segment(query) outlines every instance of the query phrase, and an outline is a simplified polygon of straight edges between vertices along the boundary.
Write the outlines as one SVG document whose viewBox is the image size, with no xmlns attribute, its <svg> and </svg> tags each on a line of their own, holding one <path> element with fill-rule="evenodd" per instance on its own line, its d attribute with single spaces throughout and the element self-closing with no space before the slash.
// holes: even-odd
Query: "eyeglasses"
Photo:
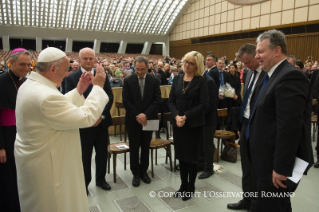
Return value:
<svg viewBox="0 0 319 212">
<path fill-rule="evenodd" d="M 190 66 L 194 66 L 197 65 L 191 62 L 189 62 L 185 60 L 184 61 L 183 60 L 184 64 L 188 64 Z"/>
</svg>

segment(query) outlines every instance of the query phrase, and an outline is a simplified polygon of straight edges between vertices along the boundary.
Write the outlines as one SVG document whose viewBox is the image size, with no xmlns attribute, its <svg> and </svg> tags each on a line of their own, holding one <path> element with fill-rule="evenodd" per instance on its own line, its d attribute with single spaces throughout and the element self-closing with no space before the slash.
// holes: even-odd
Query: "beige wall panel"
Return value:
<svg viewBox="0 0 319 212">
<path fill-rule="evenodd" d="M 186 30 L 190 30 L 191 28 L 191 24 L 192 23 L 188 22 L 186 24 Z"/>
<path fill-rule="evenodd" d="M 281 19 L 282 15 L 280 11 L 279 13 L 275 13 L 271 14 L 271 18 L 270 23 L 271 26 L 276 26 L 281 25 Z"/>
<path fill-rule="evenodd" d="M 261 3 L 261 15 L 270 13 L 270 1 L 266 1 L 266 2 Z"/>
<path fill-rule="evenodd" d="M 310 2 L 310 5 L 314 4 L 318 4 L 319 2 L 319 0 L 310 0 L 309 4 Z"/>
<path fill-rule="evenodd" d="M 217 3 L 215 6 L 215 13 L 221 13 L 221 3 Z"/>
<path fill-rule="evenodd" d="M 209 24 L 209 17 L 205 17 L 204 20 L 204 26 L 208 26 Z"/>
<path fill-rule="evenodd" d="M 234 22 L 228 22 L 227 25 L 227 32 L 233 32 L 234 30 Z"/>
<path fill-rule="evenodd" d="M 182 31 L 186 31 L 187 29 L 187 24 L 183 24 L 182 27 Z"/>
<path fill-rule="evenodd" d="M 205 13 L 204 9 L 198 10 L 200 11 L 199 16 L 199 18 L 203 18 L 204 17 L 204 13 Z"/>
<path fill-rule="evenodd" d="M 191 24 L 190 27 L 191 25 L 190 29 L 193 30 L 195 29 L 195 21 L 191 21 L 190 24 Z"/>
<path fill-rule="evenodd" d="M 238 31 L 242 29 L 242 20 L 238 20 L 236 21 L 235 22 L 234 27 L 234 31 Z"/>
<path fill-rule="evenodd" d="M 312 5 L 314 6 L 310 6 L 309 9 L 309 17 L 308 21 L 317 20 L 319 20 L 319 5 Z"/>
<path fill-rule="evenodd" d="M 222 2 L 224 0 L 215 0 L 215 3 Z"/>
<path fill-rule="evenodd" d="M 228 7 L 228 3 L 229 2 L 226 1 L 222 2 L 222 12 L 224 12 L 228 10 L 228 9 L 227 5 Z"/>
<path fill-rule="evenodd" d="M 195 30 L 191 30 L 190 36 L 192 39 L 195 35 Z"/>
<path fill-rule="evenodd" d="M 191 31 L 187 31 L 187 38 L 190 38 L 191 36 Z"/>
<path fill-rule="evenodd" d="M 260 22 L 260 17 L 258 16 L 259 17 L 255 17 L 251 18 L 251 29 L 255 29 L 261 27 L 259 26 Z"/>
<path fill-rule="evenodd" d="M 204 30 L 204 36 L 207 36 L 209 33 L 208 27 L 205 27 Z"/>
<path fill-rule="evenodd" d="M 187 39 L 187 37 L 186 33 L 180 33 L 182 38 L 183 39 Z"/>
<path fill-rule="evenodd" d="M 199 19 L 199 17 L 200 11 L 198 10 L 194 12 L 195 14 L 195 15 L 194 19 L 196 19 L 194 20 Z"/>
<path fill-rule="evenodd" d="M 246 18 L 248 19 L 243 19 L 242 30 L 245 30 L 250 29 L 250 18 Z"/>
<path fill-rule="evenodd" d="M 227 21 L 234 21 L 234 10 L 231 10 L 227 12 Z"/>
<path fill-rule="evenodd" d="M 254 4 L 256 5 L 252 5 L 251 11 L 251 15 L 252 17 L 256 16 L 260 16 L 261 4 Z"/>
<path fill-rule="evenodd" d="M 225 23 L 227 20 L 227 12 L 223 12 L 221 15 L 221 23 Z"/>
<path fill-rule="evenodd" d="M 235 7 L 235 5 L 231 3 L 228 2 L 228 10 L 234 9 Z"/>
<path fill-rule="evenodd" d="M 195 20 L 195 12 L 192 12 L 191 15 L 191 21 Z"/>
<path fill-rule="evenodd" d="M 294 19 L 294 10 L 286 10 L 288 11 L 283 11 L 282 14 L 282 24 L 289 24 L 293 23 Z"/>
<path fill-rule="evenodd" d="M 214 25 L 215 24 L 214 19 L 215 21 L 215 16 L 213 15 L 209 17 L 209 25 Z"/>
<path fill-rule="evenodd" d="M 220 18 L 221 15 L 220 14 L 216 14 L 215 17 L 215 24 L 220 24 L 221 23 L 220 20 L 221 16 Z"/>
<path fill-rule="evenodd" d="M 235 20 L 242 19 L 242 7 L 235 9 Z"/>
<path fill-rule="evenodd" d="M 243 18 L 247 18 L 251 16 L 251 6 L 250 5 L 248 6 L 243 6 Z"/>
<path fill-rule="evenodd" d="M 215 27 L 214 32 L 215 30 L 215 34 L 221 33 L 220 32 L 220 24 L 218 24 L 213 27 Z"/>
<path fill-rule="evenodd" d="M 190 22 L 191 20 L 191 14 L 187 14 L 187 22 Z"/>
<path fill-rule="evenodd" d="M 209 9 L 211 8 L 207 7 L 204 9 L 205 13 L 204 11 L 204 16 L 207 17 L 209 16 Z"/>
<path fill-rule="evenodd" d="M 215 30 L 214 32 L 215 26 L 211 26 L 207 29 L 209 30 L 209 35 L 211 35 L 215 34 Z"/>
<path fill-rule="evenodd" d="M 205 27 L 204 26 L 204 19 L 202 18 L 203 19 L 199 19 L 199 28 Z"/>
<path fill-rule="evenodd" d="M 262 17 L 261 15 L 260 23 L 260 27 L 268 27 L 270 23 L 270 15 L 263 15 Z"/>
<path fill-rule="evenodd" d="M 199 20 L 195 20 L 195 28 L 193 29 L 198 29 L 199 27 Z"/>
<path fill-rule="evenodd" d="M 205 0 L 201 0 L 200 3 L 200 8 L 204 8 L 205 6 Z"/>
<path fill-rule="evenodd" d="M 295 9 L 294 18 L 294 23 L 301 22 L 303 22 L 307 21 L 308 13 L 308 7 L 303 7 L 301 8 Z"/>
<path fill-rule="evenodd" d="M 209 0 L 205 0 L 205 7 L 209 6 L 211 1 Z"/>
<path fill-rule="evenodd" d="M 198 31 L 199 35 L 200 36 L 204 36 L 204 28 L 200 28 Z"/>
<path fill-rule="evenodd" d="M 215 13 L 215 5 L 211 5 L 213 6 L 210 6 L 210 15 L 214 15 Z"/>
<path fill-rule="evenodd" d="M 295 6 L 296 8 L 299 7 L 307 6 L 308 4 L 308 0 L 295 0 Z"/>
<path fill-rule="evenodd" d="M 220 31 L 220 33 L 226 33 L 227 29 L 227 25 L 228 24 L 225 23 L 221 24 Z"/>
<path fill-rule="evenodd" d="M 198 0 L 195 4 L 195 10 L 199 10 L 199 2 Z"/>
<path fill-rule="evenodd" d="M 272 13 L 276 12 L 281 11 L 282 5 L 282 0 L 272 0 L 271 3 L 271 13 Z M 291 3 L 289 4 L 292 4 L 292 0 Z"/>
<path fill-rule="evenodd" d="M 285 10 L 291 9 L 294 8 L 295 1 L 293 0 L 283 0 L 282 9 Z"/>
<path fill-rule="evenodd" d="M 194 36 L 195 38 L 199 36 L 199 29 L 195 29 L 194 34 Z"/>
</svg>

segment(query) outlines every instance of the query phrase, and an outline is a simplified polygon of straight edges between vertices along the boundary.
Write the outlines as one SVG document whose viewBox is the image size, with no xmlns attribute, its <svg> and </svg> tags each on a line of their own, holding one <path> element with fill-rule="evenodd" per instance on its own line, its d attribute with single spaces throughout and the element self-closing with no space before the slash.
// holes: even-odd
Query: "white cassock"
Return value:
<svg viewBox="0 0 319 212">
<path fill-rule="evenodd" d="M 18 188 L 21 208 L 21 212 L 88 212 L 88 204 L 85 187 L 82 161 L 81 156 L 81 149 L 79 129 L 93 126 L 101 115 L 103 110 L 109 99 L 104 90 L 98 86 L 93 86 L 91 93 L 85 100 L 75 89 L 64 95 L 59 92 L 54 83 L 36 72 L 32 72 L 28 79 L 19 89 L 16 106 L 17 134 L 15 144 L 15 157 L 17 170 Z"/>
</svg>

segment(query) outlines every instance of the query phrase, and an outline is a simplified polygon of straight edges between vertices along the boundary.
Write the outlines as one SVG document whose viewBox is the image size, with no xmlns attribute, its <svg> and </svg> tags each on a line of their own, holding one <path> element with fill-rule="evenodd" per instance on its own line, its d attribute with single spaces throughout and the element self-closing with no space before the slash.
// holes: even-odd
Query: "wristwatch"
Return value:
<svg viewBox="0 0 319 212">
<path fill-rule="evenodd" d="M 101 119 L 104 120 L 105 120 L 105 116 L 103 115 L 101 115 Z"/>
</svg>

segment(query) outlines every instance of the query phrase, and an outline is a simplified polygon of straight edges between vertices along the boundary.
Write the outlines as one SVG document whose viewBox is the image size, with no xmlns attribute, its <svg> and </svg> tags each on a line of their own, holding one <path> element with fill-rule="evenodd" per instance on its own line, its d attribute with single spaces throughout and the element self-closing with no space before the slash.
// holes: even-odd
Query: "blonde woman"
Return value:
<svg viewBox="0 0 319 212">
<path fill-rule="evenodd" d="M 175 76 L 169 97 L 169 108 L 171 112 L 171 124 L 173 125 L 174 141 L 176 158 L 179 159 L 181 183 L 180 189 L 175 193 L 174 197 L 181 197 L 185 201 L 189 199 L 193 196 L 195 189 L 195 182 L 197 174 L 197 165 L 200 140 L 203 130 L 203 126 L 205 123 L 205 118 L 204 116 L 206 108 L 208 108 L 208 92 L 206 79 L 202 76 L 204 71 L 204 60 L 202 55 L 199 52 L 193 51 L 188 53 L 184 56 L 183 63 L 184 69 L 183 73 Z"/>
</svg>

